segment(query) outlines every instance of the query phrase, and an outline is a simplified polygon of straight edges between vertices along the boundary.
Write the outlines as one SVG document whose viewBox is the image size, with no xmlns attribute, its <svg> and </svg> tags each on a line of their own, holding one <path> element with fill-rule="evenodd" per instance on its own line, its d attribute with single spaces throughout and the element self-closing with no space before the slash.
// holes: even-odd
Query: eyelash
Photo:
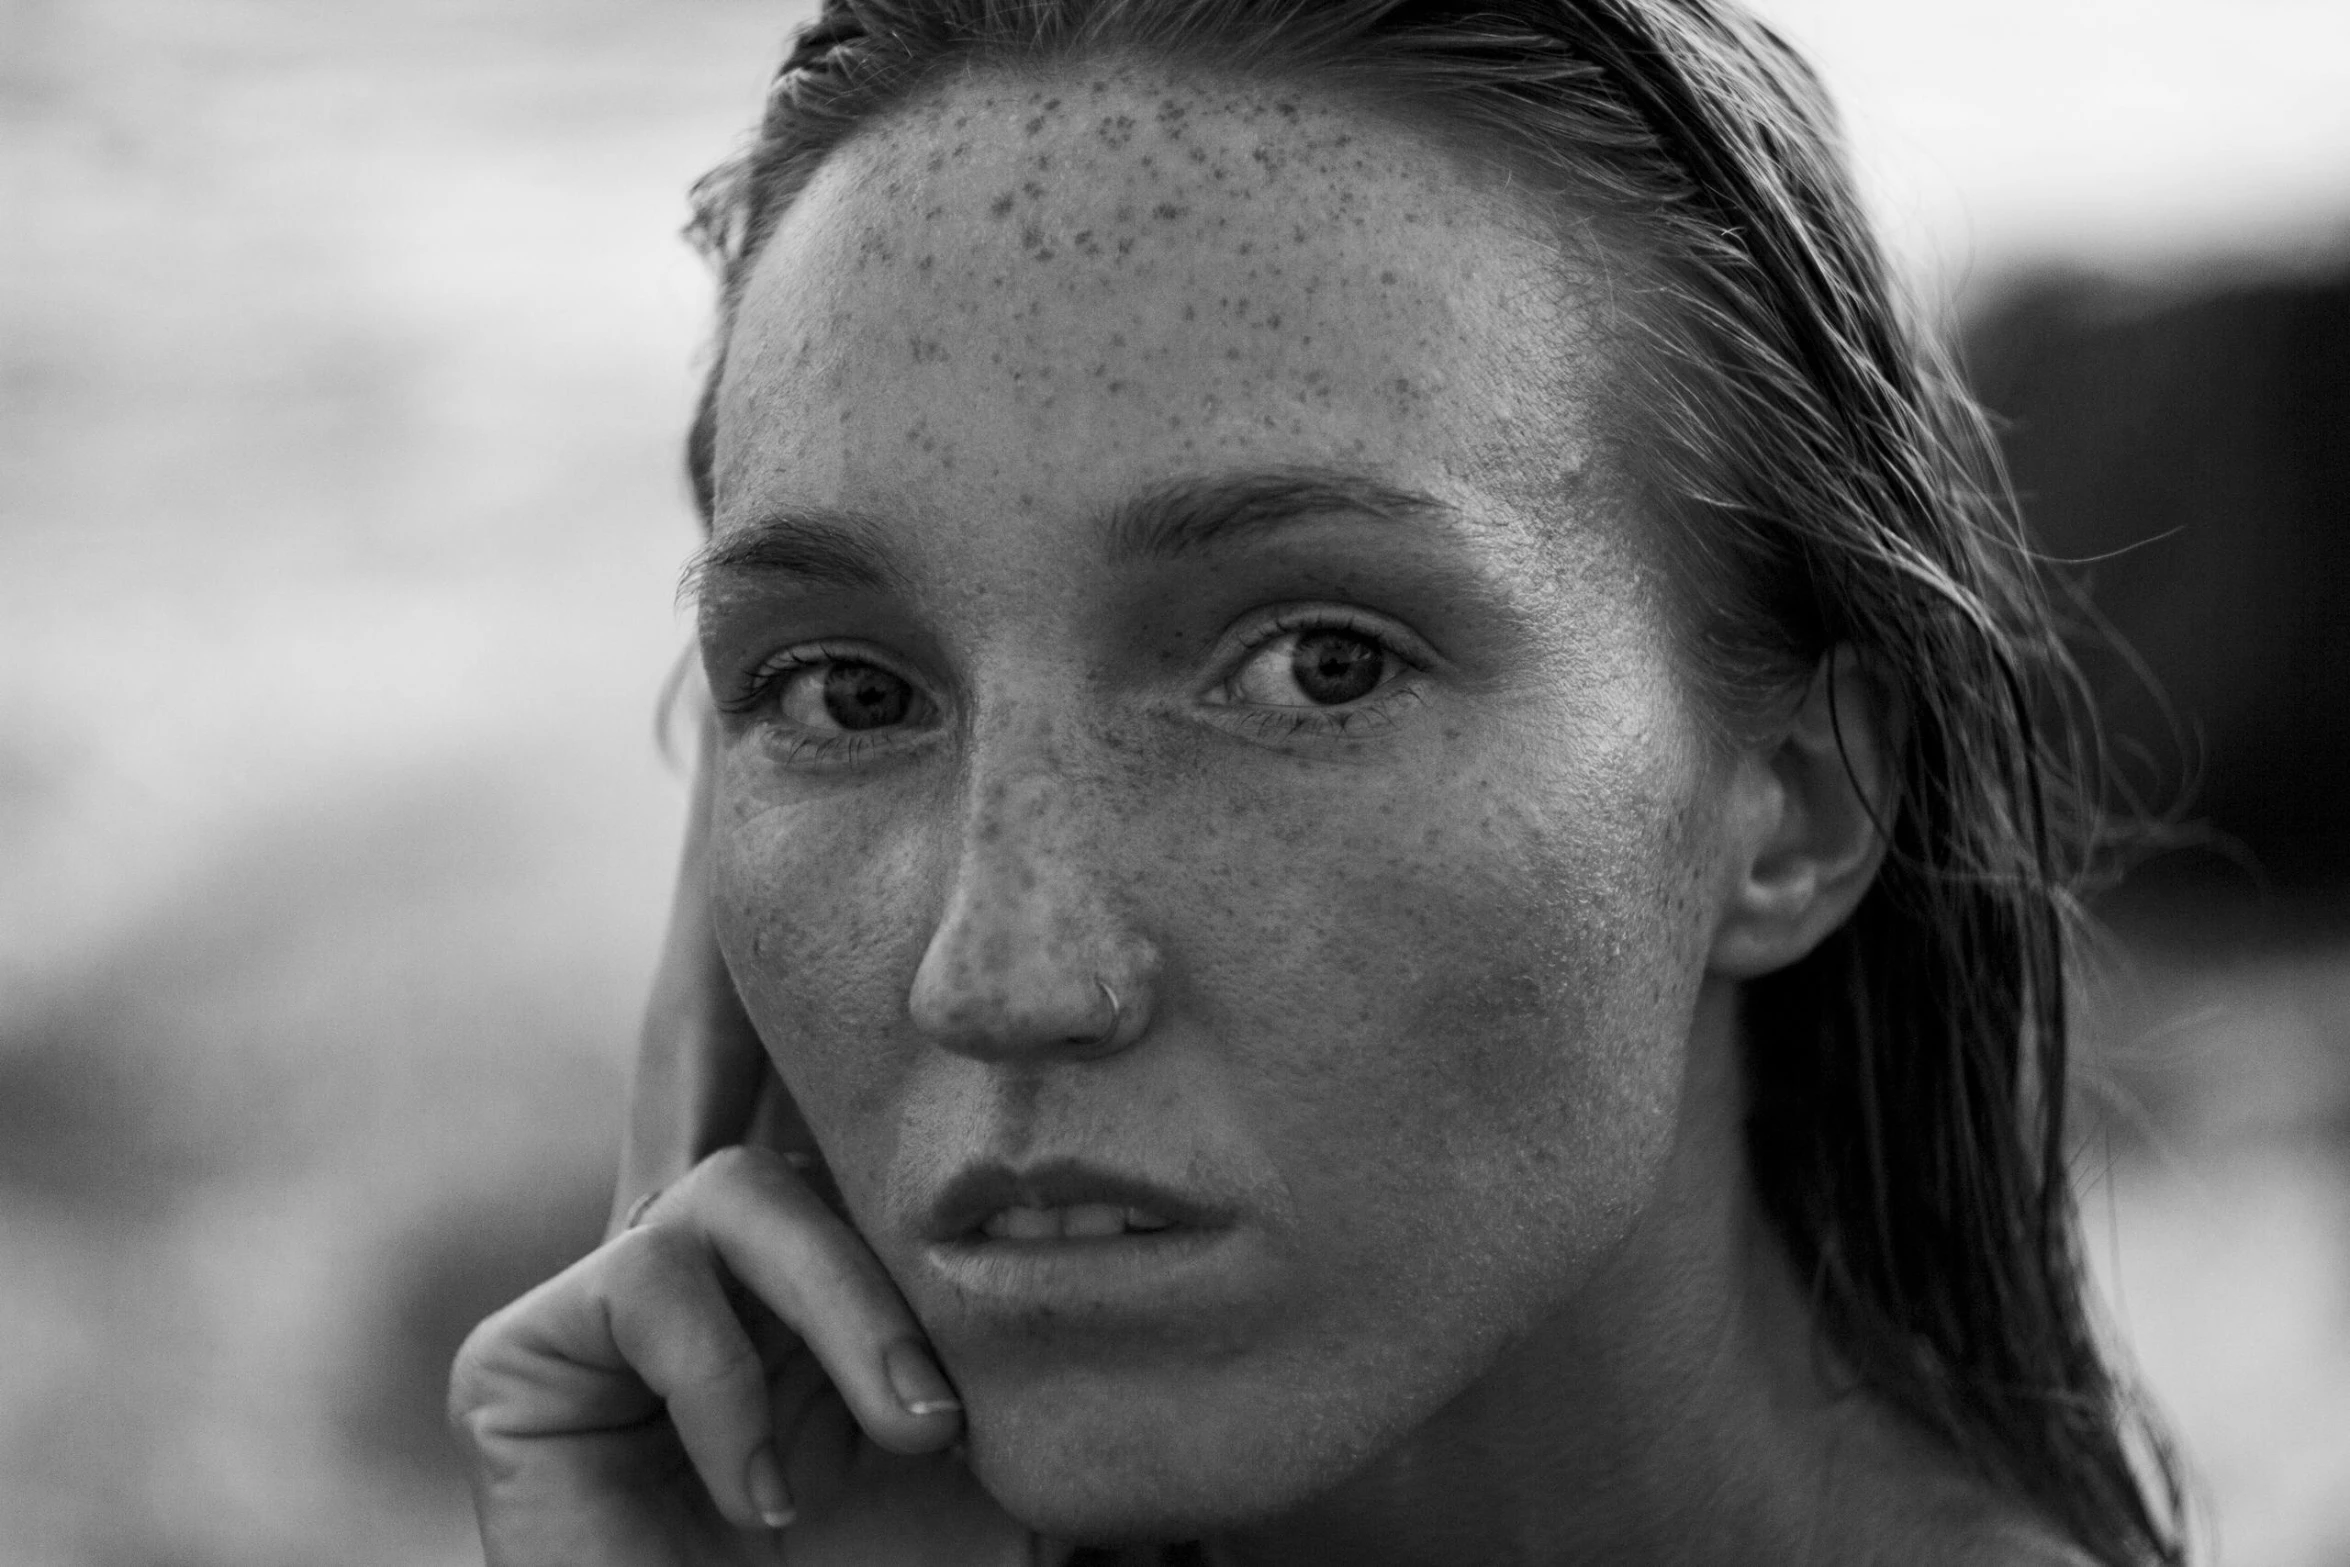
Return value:
<svg viewBox="0 0 2350 1567">
<path fill-rule="evenodd" d="M 1355 703 L 1329 707 L 1276 707 L 1245 704 L 1236 700 L 1217 704 L 1231 711 L 1227 721 L 1262 739 L 1280 739 L 1306 733 L 1342 734 L 1354 729 L 1382 727 L 1394 723 L 1396 703 L 1420 699 L 1421 691 L 1407 682 L 1409 674 L 1426 670 L 1427 658 L 1398 644 L 1403 640 L 1393 628 L 1359 613 L 1333 606 L 1284 610 L 1251 637 L 1231 660 L 1214 689 L 1229 692 L 1252 659 L 1286 635 L 1341 630 L 1374 645 L 1403 668 Z"/>
<path fill-rule="evenodd" d="M 1232 655 L 1211 690 L 1228 694 L 1254 658 L 1285 636 L 1340 630 L 1374 645 L 1403 668 L 1358 701 L 1338 707 L 1259 706 L 1230 698 L 1208 704 L 1226 711 L 1222 721 L 1260 739 L 1277 740 L 1304 734 L 1338 734 L 1392 724 L 1396 703 L 1420 699 L 1418 687 L 1407 683 L 1409 674 L 1426 670 L 1426 657 L 1399 645 L 1403 639 L 1391 628 L 1353 611 L 1333 607 L 1295 609 L 1277 613 Z M 913 687 L 919 702 L 930 704 L 918 684 L 860 648 L 819 643 L 792 647 L 764 661 L 715 702 L 721 714 L 738 717 L 774 711 L 780 703 L 786 682 L 800 671 L 836 663 L 861 664 L 884 670 Z M 903 729 L 824 736 L 790 732 L 778 725 L 777 739 L 786 749 L 785 760 L 847 761 L 877 749 L 906 743 Z"/>
<path fill-rule="evenodd" d="M 864 665 L 887 672 L 906 683 L 921 704 L 930 705 L 919 684 L 859 647 L 818 643 L 794 646 L 763 661 L 714 704 L 722 715 L 741 717 L 772 713 L 779 708 L 786 682 L 800 671 L 836 663 Z M 884 747 L 906 743 L 902 730 L 853 732 L 832 736 L 793 733 L 778 722 L 773 733 L 786 761 L 845 762 Z"/>
</svg>

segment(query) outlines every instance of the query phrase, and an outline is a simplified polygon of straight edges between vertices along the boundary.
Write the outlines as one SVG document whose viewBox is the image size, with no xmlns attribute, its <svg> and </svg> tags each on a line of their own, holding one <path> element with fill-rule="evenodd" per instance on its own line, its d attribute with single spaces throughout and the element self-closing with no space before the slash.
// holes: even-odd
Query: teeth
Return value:
<svg viewBox="0 0 2350 1567">
<path fill-rule="evenodd" d="M 1078 1239 L 1105 1238 L 1124 1233 L 1124 1210 L 1115 1206 L 1104 1204 L 1079 1204 L 1060 1210 L 1061 1234 L 1066 1238 Z"/>
<path fill-rule="evenodd" d="M 1125 1233 L 1160 1231 L 1170 1227 L 1172 1222 L 1144 1209 L 1104 1204 L 1082 1204 L 1052 1208 L 1013 1207 L 1000 1210 L 985 1220 L 981 1231 L 991 1239 L 1028 1240 L 1112 1238 Z"/>
</svg>

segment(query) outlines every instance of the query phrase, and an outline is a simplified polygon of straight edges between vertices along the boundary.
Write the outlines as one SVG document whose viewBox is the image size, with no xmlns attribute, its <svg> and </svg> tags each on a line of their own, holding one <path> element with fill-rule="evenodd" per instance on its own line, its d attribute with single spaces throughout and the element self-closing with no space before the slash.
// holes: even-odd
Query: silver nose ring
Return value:
<svg viewBox="0 0 2350 1567">
<path fill-rule="evenodd" d="M 1110 1020 L 1099 1034 L 1085 1042 L 1089 1045 L 1097 1048 L 1109 1045 L 1118 1035 L 1122 1022 L 1122 1007 L 1119 997 L 1106 980 L 1097 973 L 1095 977 L 1097 986 L 1110 1004 Z"/>
</svg>

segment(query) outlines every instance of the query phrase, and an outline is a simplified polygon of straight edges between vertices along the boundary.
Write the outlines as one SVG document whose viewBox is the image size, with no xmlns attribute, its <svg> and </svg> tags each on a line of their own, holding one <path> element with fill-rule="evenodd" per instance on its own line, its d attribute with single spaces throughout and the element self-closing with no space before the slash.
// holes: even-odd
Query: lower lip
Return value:
<svg viewBox="0 0 2350 1567">
<path fill-rule="evenodd" d="M 991 1315 L 1084 1313 L 1089 1319 L 1146 1317 L 1160 1319 L 1240 1296 L 1245 1287 L 1246 1246 L 1236 1230 L 1179 1225 L 1156 1231 L 1132 1231 L 1110 1238 L 1016 1240 L 976 1237 L 932 1244 L 924 1250 L 928 1266 L 965 1308 Z"/>
</svg>

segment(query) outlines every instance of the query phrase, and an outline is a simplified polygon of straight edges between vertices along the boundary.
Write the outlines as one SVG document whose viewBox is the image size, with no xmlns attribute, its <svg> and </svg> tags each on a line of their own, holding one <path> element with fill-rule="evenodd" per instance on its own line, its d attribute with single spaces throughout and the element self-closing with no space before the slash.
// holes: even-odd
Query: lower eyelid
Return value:
<svg viewBox="0 0 2350 1567">
<path fill-rule="evenodd" d="M 806 735 L 770 728 L 764 741 L 784 763 L 849 765 L 878 752 L 911 752 L 934 737 L 935 731 L 928 728 L 874 732 L 846 732 L 837 736 Z"/>
<path fill-rule="evenodd" d="M 1334 707 L 1256 704 L 1239 702 L 1214 704 L 1222 723 L 1237 725 L 1262 738 L 1281 738 L 1313 730 L 1331 734 L 1368 733 L 1393 727 L 1399 720 L 1401 708 L 1422 702 L 1427 694 L 1408 671 L 1354 704 Z"/>
<path fill-rule="evenodd" d="M 1330 710 L 1250 709 L 1235 714 L 1233 720 L 1258 739 L 1277 741 L 1294 738 L 1333 739 L 1364 737 L 1394 729 L 1398 715 L 1383 705 Z"/>
</svg>

